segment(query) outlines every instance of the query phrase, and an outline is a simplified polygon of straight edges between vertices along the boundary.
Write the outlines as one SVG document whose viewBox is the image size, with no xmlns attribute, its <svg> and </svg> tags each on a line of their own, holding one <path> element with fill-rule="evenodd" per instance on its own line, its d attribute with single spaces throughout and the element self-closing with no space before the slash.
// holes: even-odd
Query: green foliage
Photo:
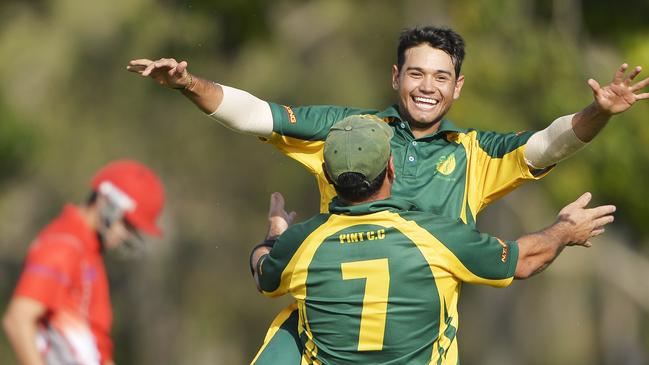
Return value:
<svg viewBox="0 0 649 365">
<path fill-rule="evenodd" d="M 35 133 L 26 125 L 24 120 L 20 119 L 5 106 L 0 103 L 0 184 L 4 183 L 23 170 L 33 154 L 37 146 Z"/>
</svg>

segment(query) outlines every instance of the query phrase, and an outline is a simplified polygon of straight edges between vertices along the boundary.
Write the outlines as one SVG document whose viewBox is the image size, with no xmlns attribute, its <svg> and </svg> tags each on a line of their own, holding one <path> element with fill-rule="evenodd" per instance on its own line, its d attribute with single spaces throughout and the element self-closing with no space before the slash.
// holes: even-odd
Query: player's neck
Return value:
<svg viewBox="0 0 649 365">
<path fill-rule="evenodd" d="M 413 135 L 416 138 L 421 138 L 436 133 L 439 129 L 441 123 L 441 119 L 431 123 L 420 123 L 412 121 L 408 122 Z"/>
<path fill-rule="evenodd" d="M 77 205 L 77 208 L 81 216 L 86 223 L 91 229 L 96 230 L 99 224 L 99 218 L 96 209 L 96 205 L 88 205 L 82 204 L 84 205 Z"/>
<path fill-rule="evenodd" d="M 387 174 L 381 188 L 368 198 L 361 201 L 353 202 L 345 201 L 350 205 L 357 205 L 370 203 L 374 201 L 384 200 L 390 198 L 391 194 L 392 183 L 393 179 Z"/>
</svg>

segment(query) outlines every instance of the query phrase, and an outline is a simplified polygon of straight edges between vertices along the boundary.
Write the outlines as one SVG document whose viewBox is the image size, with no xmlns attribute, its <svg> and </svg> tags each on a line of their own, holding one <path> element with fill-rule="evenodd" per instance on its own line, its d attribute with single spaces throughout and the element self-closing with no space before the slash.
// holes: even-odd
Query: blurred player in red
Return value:
<svg viewBox="0 0 649 365">
<path fill-rule="evenodd" d="M 162 210 L 164 199 L 163 187 L 159 178 L 149 168 L 138 162 L 126 160 L 111 162 L 101 169 L 92 180 L 92 192 L 87 202 L 80 205 L 69 204 L 64 207 L 62 213 L 40 232 L 30 247 L 21 276 L 3 319 L 3 325 L 19 362 L 24 365 L 95 364 L 113 364 L 112 352 L 113 348 L 110 336 L 112 316 L 108 282 L 102 255 L 106 251 L 141 239 L 140 232 L 156 236 L 162 236 L 156 221 Z"/>
</svg>

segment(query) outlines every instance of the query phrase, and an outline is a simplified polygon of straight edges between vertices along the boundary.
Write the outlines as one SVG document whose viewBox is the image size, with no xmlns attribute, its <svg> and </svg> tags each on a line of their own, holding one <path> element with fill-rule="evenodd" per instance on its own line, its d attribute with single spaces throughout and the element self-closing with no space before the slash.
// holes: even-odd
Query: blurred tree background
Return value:
<svg viewBox="0 0 649 365">
<path fill-rule="evenodd" d="M 150 242 L 145 256 L 137 259 L 108 258 L 115 317 L 116 364 L 245 364 L 252 359 L 273 316 L 289 301 L 267 299 L 256 293 L 247 264 L 249 249 L 264 236 L 269 193 L 280 190 L 302 220 L 317 212 L 318 194 L 312 177 L 297 164 L 252 137 L 234 134 L 205 117 L 179 94 L 124 70 L 129 59 L 171 57 L 188 61 L 191 72 L 284 105 L 333 104 L 382 109 L 396 100 L 390 85 L 390 67 L 395 59 L 397 35 L 405 27 L 430 24 L 451 26 L 467 41 L 464 93 L 448 117 L 461 126 L 506 131 L 543 128 L 556 117 L 578 111 L 593 100 L 586 81 L 590 76 L 606 84 L 622 61 L 649 67 L 649 3 L 645 0 L 612 2 L 605 0 L 474 0 L 468 1 L 380 0 L 229 0 L 144 0 L 82 1 L 4 0 L 0 5 L 0 171 L 0 309 L 4 312 L 31 238 L 69 201 L 80 202 L 87 196 L 90 176 L 111 158 L 132 157 L 147 163 L 163 176 L 169 198 L 163 219 L 165 239 Z M 551 224 L 557 209 L 588 189 L 598 202 L 618 205 L 616 224 L 589 249 L 568 249 L 546 273 L 506 289 L 465 287 L 461 304 L 460 348 L 462 361 L 469 364 L 649 364 L 649 230 L 646 198 L 649 194 L 649 102 L 644 101 L 613 120 L 599 138 L 540 182 L 525 186 L 486 210 L 478 222 L 485 231 L 509 238 Z M 0 335 L 0 364 L 15 363 L 4 335 Z"/>
</svg>

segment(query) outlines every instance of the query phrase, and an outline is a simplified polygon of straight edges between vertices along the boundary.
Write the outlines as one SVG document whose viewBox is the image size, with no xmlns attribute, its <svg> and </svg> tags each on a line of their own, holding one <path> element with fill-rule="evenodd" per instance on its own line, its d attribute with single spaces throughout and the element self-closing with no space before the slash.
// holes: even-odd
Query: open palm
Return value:
<svg viewBox="0 0 649 365">
<path fill-rule="evenodd" d="M 635 67 L 628 75 L 626 73 L 628 66 L 625 62 L 616 72 L 612 82 L 602 87 L 595 79 L 589 79 L 588 83 L 594 94 L 595 102 L 601 110 L 611 114 L 617 114 L 625 111 L 631 107 L 636 101 L 649 98 L 649 92 L 641 93 L 635 93 L 649 84 L 649 78 L 646 78 L 634 84 L 633 81 L 642 69 L 640 66 Z"/>
</svg>

